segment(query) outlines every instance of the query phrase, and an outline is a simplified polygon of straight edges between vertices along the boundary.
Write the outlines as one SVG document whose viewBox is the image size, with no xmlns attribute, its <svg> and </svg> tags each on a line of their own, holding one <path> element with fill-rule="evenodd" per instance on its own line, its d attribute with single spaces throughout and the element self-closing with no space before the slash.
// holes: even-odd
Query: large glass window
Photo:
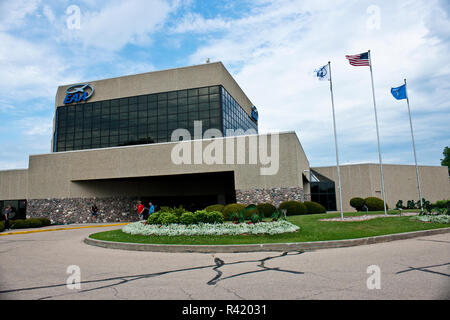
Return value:
<svg viewBox="0 0 450 320">
<path fill-rule="evenodd" d="M 225 135 L 228 135 L 227 130 L 232 129 L 232 130 L 241 129 L 245 131 L 252 129 L 257 133 L 258 131 L 258 127 L 257 122 L 252 119 L 237 102 L 227 91 L 225 88 L 221 87 L 221 91 L 223 120 L 223 131 Z M 213 101 L 220 101 L 220 94 L 211 94 L 209 98 Z M 215 107 L 211 109 L 211 113 L 215 116 L 219 112 L 219 108 Z"/>
<path fill-rule="evenodd" d="M 89 103 L 81 103 L 74 105 L 61 106 L 57 108 L 54 144 L 54 152 L 76 150 L 162 142 L 166 142 L 171 140 L 172 131 L 179 128 L 188 129 L 193 135 L 194 121 L 202 120 L 203 132 L 210 128 L 222 129 L 222 113 L 220 101 L 221 86 L 207 87 L 146 95 Z"/>
</svg>

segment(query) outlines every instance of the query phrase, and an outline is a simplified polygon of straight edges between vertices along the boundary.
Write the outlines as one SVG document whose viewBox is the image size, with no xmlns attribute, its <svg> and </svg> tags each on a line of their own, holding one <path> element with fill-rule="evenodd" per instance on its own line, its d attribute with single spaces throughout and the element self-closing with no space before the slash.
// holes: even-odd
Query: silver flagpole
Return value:
<svg viewBox="0 0 450 320">
<path fill-rule="evenodd" d="M 379 132 L 377 115 L 376 104 L 374 88 L 373 74 L 370 50 L 368 50 L 368 54 L 370 67 L 371 79 L 372 85 L 373 99 L 375 116 L 376 126 L 377 137 L 378 147 L 379 158 L 380 168 L 381 179 L 382 189 L 382 193 L 384 205 L 384 214 L 387 215 L 386 202 L 385 194 L 383 170 L 381 152 L 380 145 Z"/>
<path fill-rule="evenodd" d="M 337 167 L 338 181 L 339 193 L 340 207 L 341 217 L 342 221 L 344 219 L 343 212 L 342 195 L 341 184 L 340 169 L 339 165 L 338 148 L 337 140 L 336 127 L 335 114 L 334 101 L 332 83 L 331 68 L 331 64 L 332 63 L 328 62 L 330 77 L 330 88 L 332 105 L 333 121 L 334 135 L 335 141 L 336 159 Z"/>
<path fill-rule="evenodd" d="M 416 173 L 418 188 L 419 195 L 421 207 L 421 211 L 423 211 L 422 193 L 421 190 L 420 180 L 418 167 L 416 153 L 414 136 L 413 131 L 412 121 L 410 108 L 409 99 L 407 88 L 407 82 L 404 78 L 406 96 L 408 109 L 410 125 L 411 132 L 412 138 L 413 149 L 414 157 L 415 161 Z"/>
</svg>

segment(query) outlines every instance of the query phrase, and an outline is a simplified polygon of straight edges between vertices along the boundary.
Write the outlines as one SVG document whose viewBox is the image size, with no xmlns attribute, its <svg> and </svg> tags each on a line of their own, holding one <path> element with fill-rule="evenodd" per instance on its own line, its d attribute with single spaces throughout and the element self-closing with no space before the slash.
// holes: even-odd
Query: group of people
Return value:
<svg viewBox="0 0 450 320">
<path fill-rule="evenodd" d="M 145 207 L 144 204 L 143 205 L 141 201 L 138 201 L 136 206 L 138 213 L 138 214 L 142 220 L 147 220 L 150 215 L 155 212 L 155 206 L 150 202 L 148 203 L 148 207 Z"/>
</svg>

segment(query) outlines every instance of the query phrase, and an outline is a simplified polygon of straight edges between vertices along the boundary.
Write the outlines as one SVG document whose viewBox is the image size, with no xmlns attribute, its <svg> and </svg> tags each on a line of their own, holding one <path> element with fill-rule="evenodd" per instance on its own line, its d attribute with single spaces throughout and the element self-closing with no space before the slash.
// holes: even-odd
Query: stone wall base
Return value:
<svg viewBox="0 0 450 320">
<path fill-rule="evenodd" d="M 73 223 L 91 223 L 126 222 L 139 220 L 135 204 L 139 198 L 127 197 L 112 197 L 108 198 L 77 198 L 55 199 L 31 199 L 27 201 L 27 218 L 47 217 L 54 223 L 68 224 Z M 95 203 L 98 209 L 98 213 L 97 217 L 92 216 L 91 211 L 91 206 Z"/>
<path fill-rule="evenodd" d="M 291 187 L 289 188 L 282 188 L 260 189 L 240 190 L 236 190 L 236 199 L 237 203 L 248 204 L 271 203 L 277 207 L 278 207 L 280 203 L 291 200 L 306 201 L 310 199 L 310 196 L 305 194 L 302 188 L 296 187 Z"/>
</svg>

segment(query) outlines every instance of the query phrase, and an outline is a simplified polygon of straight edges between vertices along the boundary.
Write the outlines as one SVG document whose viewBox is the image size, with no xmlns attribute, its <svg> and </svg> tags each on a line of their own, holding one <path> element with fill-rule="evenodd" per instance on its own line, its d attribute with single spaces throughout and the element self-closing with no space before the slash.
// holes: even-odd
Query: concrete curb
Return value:
<svg viewBox="0 0 450 320">
<path fill-rule="evenodd" d="M 178 245 L 156 244 L 143 244 L 119 242 L 113 242 L 93 239 L 89 237 L 83 239 L 85 243 L 91 245 L 105 248 L 138 251 L 181 253 L 193 252 L 198 253 L 233 253 L 246 252 L 285 251 L 292 251 L 301 250 L 306 251 L 322 249 L 347 247 L 388 242 L 393 241 L 440 234 L 450 233 L 450 228 L 437 229 L 411 232 L 371 237 L 354 239 L 329 241 L 306 242 L 292 243 L 275 243 L 259 244 L 237 245 Z"/>
</svg>

